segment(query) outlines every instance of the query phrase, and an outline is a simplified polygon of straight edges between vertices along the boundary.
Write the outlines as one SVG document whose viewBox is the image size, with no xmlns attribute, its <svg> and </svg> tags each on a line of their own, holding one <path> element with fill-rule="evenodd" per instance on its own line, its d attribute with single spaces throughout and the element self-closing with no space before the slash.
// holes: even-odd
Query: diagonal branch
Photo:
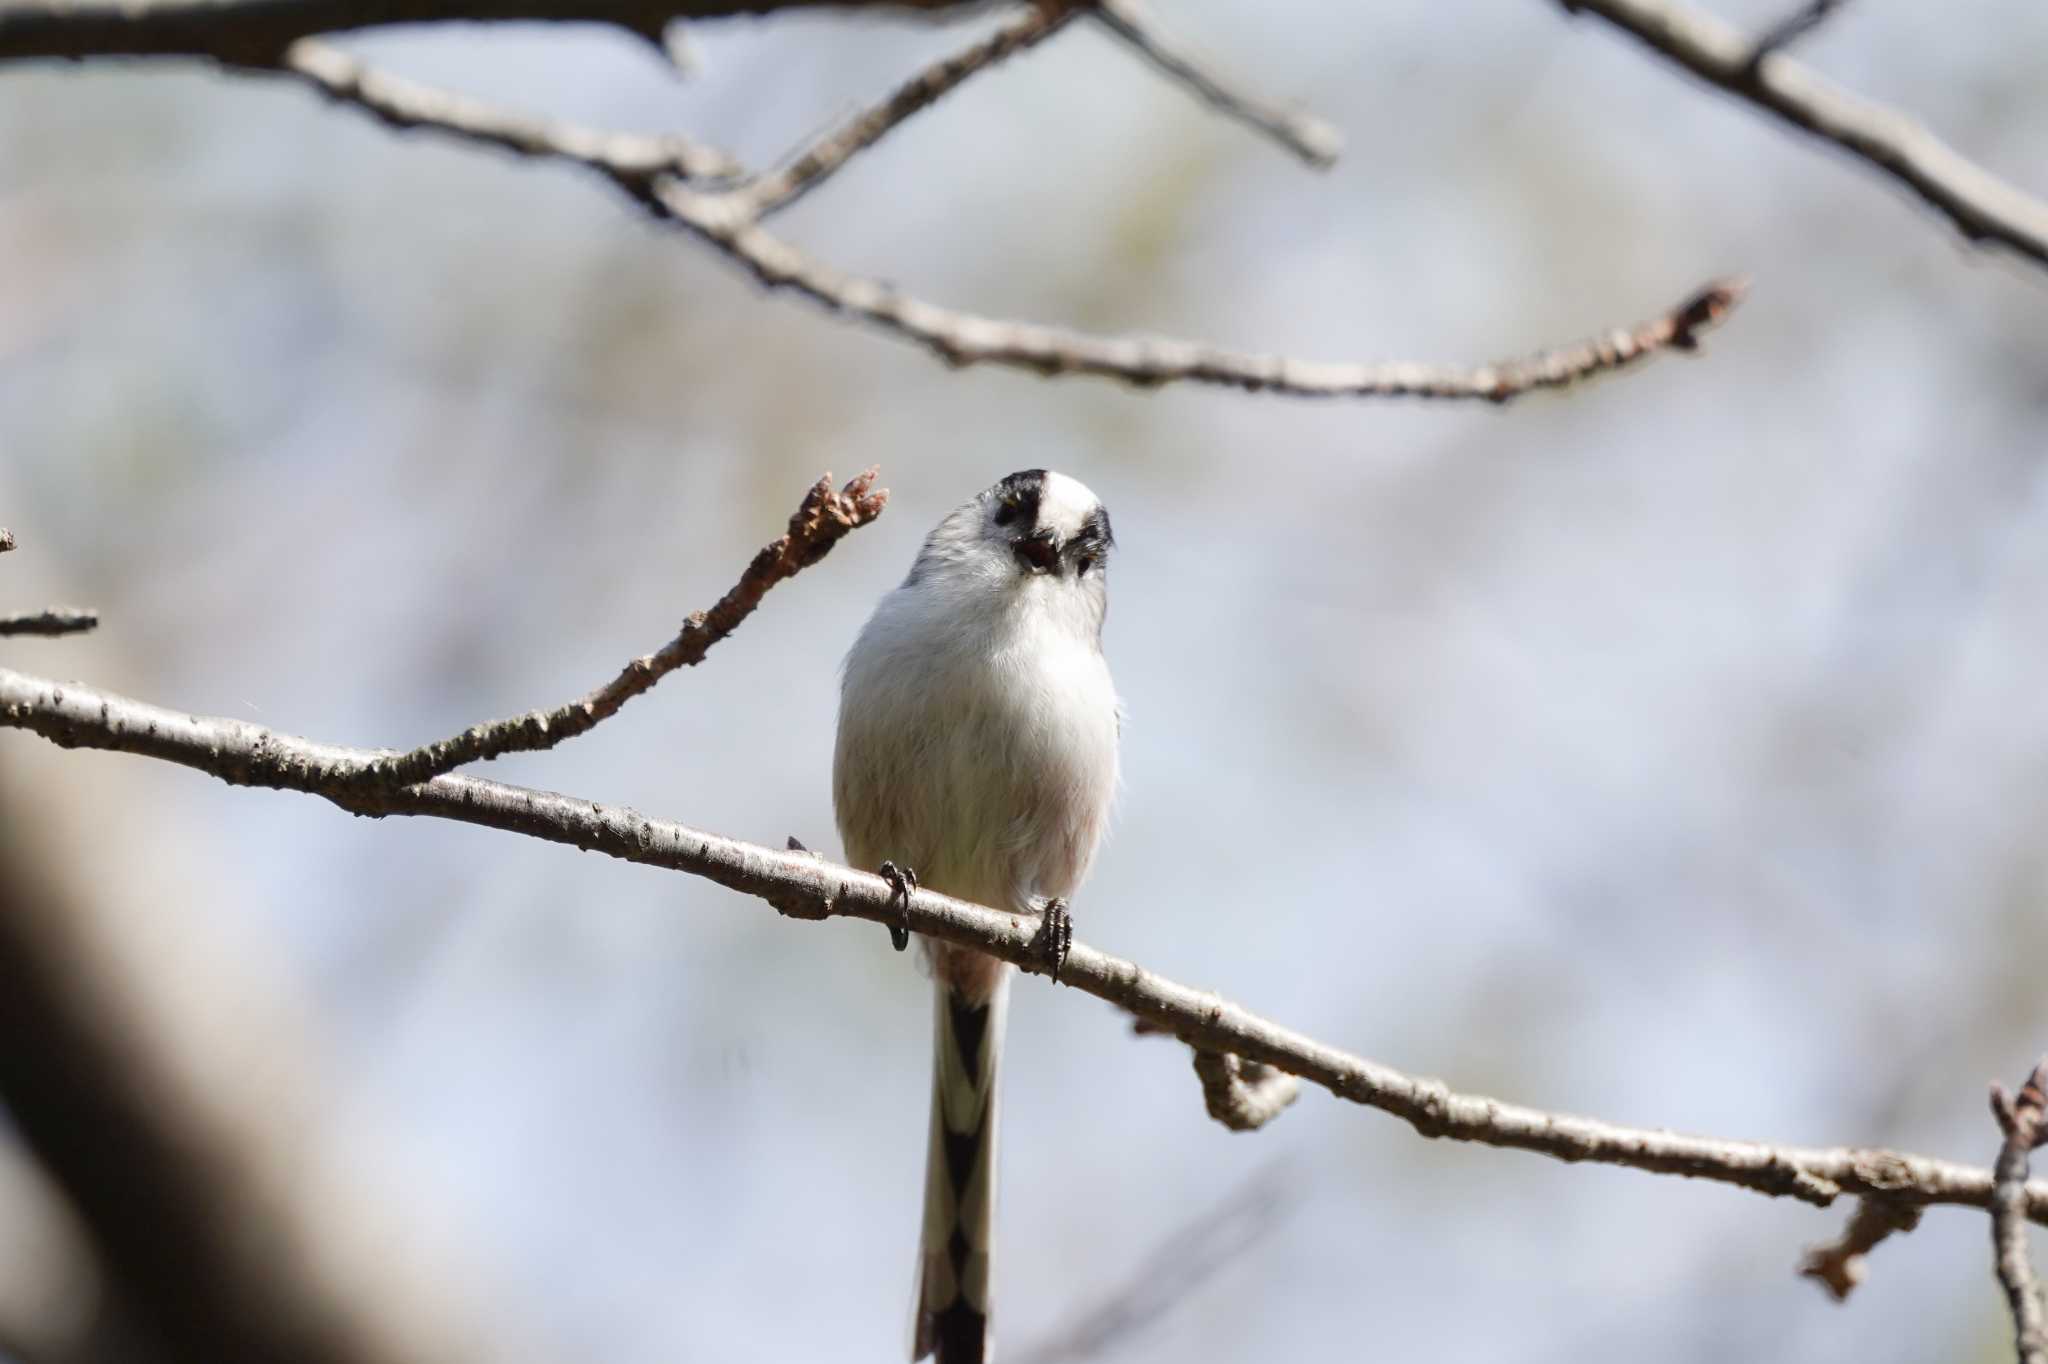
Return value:
<svg viewBox="0 0 2048 1364">
<path fill-rule="evenodd" d="M 1950 219 L 1958 231 L 1973 241 L 1996 241 L 2041 264 L 2048 264 L 2048 203 L 2031 196 L 1955 152 L 1914 119 L 1841 88 L 1781 52 L 1752 63 L 1755 45 L 1723 21 L 1668 0 L 1561 0 L 1567 10 L 1593 13 L 1714 86 L 1772 113 L 1786 123 L 1861 158 L 1903 184 Z"/>
<path fill-rule="evenodd" d="M 852 157 L 871 146 L 904 121 L 935 103 L 971 76 L 1054 35 L 1076 14 L 1076 7 L 1065 0 L 1048 0 L 1025 6 L 988 37 L 929 66 L 880 103 L 862 111 L 797 154 L 783 169 L 762 176 L 735 193 L 733 202 L 750 217 L 758 220 L 784 209 L 828 178 Z"/>
<path fill-rule="evenodd" d="M 2018 1364 L 2048 1364 L 2048 1317 L 2029 1254 L 2027 1221 L 2031 1192 L 2027 1177 L 2031 1151 L 2048 1143 L 2048 1067 L 2047 1056 L 2032 1071 L 2016 1098 L 1994 1083 L 1990 1102 L 2004 1138 L 1994 1169 L 1995 1182 L 1991 1202 L 1995 1267 L 2013 1317 Z"/>
<path fill-rule="evenodd" d="M 397 130 L 429 128 L 526 156 L 558 158 L 584 164 L 628 180 L 645 181 L 660 173 L 691 180 L 737 179 L 744 169 L 726 153 L 677 135 L 638 134 L 590 129 L 564 122 L 523 116 L 471 98 L 374 70 L 340 49 L 314 38 L 292 43 L 276 66 L 298 77 L 336 102 L 357 106 Z"/>
<path fill-rule="evenodd" d="M 1100 22 L 1157 68 L 1221 114 L 1265 135 L 1314 168 L 1325 169 L 1334 164 L 1343 150 L 1343 137 L 1333 126 L 1313 115 L 1275 105 L 1213 70 L 1209 63 L 1167 36 L 1142 0 L 1098 0 L 1094 12 Z"/>
<path fill-rule="evenodd" d="M 766 901 L 797 918 L 850 917 L 881 924 L 908 922 L 920 933 L 979 950 L 1033 971 L 1045 969 L 1034 939 L 1038 921 L 919 890 L 901 898 L 881 877 L 832 864 L 809 853 L 770 849 L 645 816 L 632 809 L 455 774 L 399 789 L 365 788 L 356 775 L 392 754 L 295 738 L 238 720 L 181 713 L 76 684 L 56 682 L 0 668 L 0 726 L 31 730 L 58 744 L 145 755 L 207 772 L 229 783 L 314 793 L 356 814 L 430 816 L 495 828 L 701 877 Z M 1444 1084 L 1356 1056 L 1078 942 L 1062 966 L 1061 981 L 1130 1011 L 1198 1048 L 1237 1055 L 1293 1074 L 1352 1102 L 1389 1112 L 1429 1136 L 1718 1182 L 1825 1206 L 1843 1194 L 1887 1196 L 1903 1203 L 1991 1206 L 1992 1172 L 1914 1154 L 1851 1147 L 1813 1148 L 1684 1135 L 1551 1112 L 1451 1090 Z M 2015 1198 L 2031 1219 L 2048 1223 L 2048 1180 L 2018 1185 Z"/>
<path fill-rule="evenodd" d="M 492 759 L 510 753 L 548 749 L 589 731 L 676 669 L 699 664 L 712 647 L 735 631 L 773 587 L 822 560 L 842 537 L 880 517 L 889 493 L 872 487 L 879 470 L 872 467 L 835 492 L 829 474 L 818 480 L 789 519 L 788 530 L 757 553 L 739 580 L 710 610 L 691 613 L 676 636 L 654 653 L 633 659 L 614 679 L 574 702 L 470 727 L 458 734 L 392 757 L 378 757 L 361 769 L 356 778 L 365 785 L 410 786 L 474 761 Z"/>
</svg>

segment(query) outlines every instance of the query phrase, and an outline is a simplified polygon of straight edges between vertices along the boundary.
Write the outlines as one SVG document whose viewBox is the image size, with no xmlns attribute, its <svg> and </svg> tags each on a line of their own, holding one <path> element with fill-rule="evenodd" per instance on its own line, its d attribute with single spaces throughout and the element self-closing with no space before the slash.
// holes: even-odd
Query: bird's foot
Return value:
<svg viewBox="0 0 2048 1364">
<path fill-rule="evenodd" d="M 876 873 L 892 887 L 892 902 L 899 907 L 899 920 L 888 924 L 892 945 L 899 952 L 906 950 L 910 938 L 909 895 L 919 888 L 918 875 L 908 866 L 900 867 L 891 860 L 880 863 Z"/>
<path fill-rule="evenodd" d="M 1045 902 L 1042 910 L 1040 926 L 1030 945 L 1052 981 L 1057 983 L 1071 947 L 1073 932 L 1072 917 L 1064 899 L 1056 897 Z"/>
</svg>

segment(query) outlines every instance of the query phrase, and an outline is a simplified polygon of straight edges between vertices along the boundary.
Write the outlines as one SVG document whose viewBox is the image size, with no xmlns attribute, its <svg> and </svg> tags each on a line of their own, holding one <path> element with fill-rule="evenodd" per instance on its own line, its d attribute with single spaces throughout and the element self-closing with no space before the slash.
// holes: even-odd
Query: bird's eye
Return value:
<svg viewBox="0 0 2048 1364">
<path fill-rule="evenodd" d="M 1095 560 L 1093 556 L 1083 555 L 1077 561 L 1077 574 L 1084 577 L 1094 566 Z"/>
<path fill-rule="evenodd" d="M 1013 499 L 1005 498 L 1000 502 L 994 517 L 994 523 L 999 526 L 1007 525 L 1016 518 L 1019 508 L 1018 503 Z"/>
</svg>

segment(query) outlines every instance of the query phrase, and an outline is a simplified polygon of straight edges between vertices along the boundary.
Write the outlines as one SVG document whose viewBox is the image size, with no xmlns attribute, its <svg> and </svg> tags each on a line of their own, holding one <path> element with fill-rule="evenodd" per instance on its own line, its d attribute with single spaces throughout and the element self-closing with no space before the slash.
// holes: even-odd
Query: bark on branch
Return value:
<svg viewBox="0 0 2048 1364">
<path fill-rule="evenodd" d="M 1717 88 L 1769 112 L 1792 127 L 1841 148 L 1896 179 L 1949 218 L 1957 230 L 1973 241 L 1995 241 L 2048 266 L 2048 204 L 2018 189 L 1952 150 L 1921 124 L 1902 113 L 1844 90 L 1795 59 L 1752 41 L 1723 21 L 1668 0 L 1561 0 L 1567 10 L 1594 14 Z"/>
<path fill-rule="evenodd" d="M 432 816 L 515 832 L 634 862 L 698 875 L 801 918 L 849 917 L 886 925 L 908 919 L 914 931 L 981 950 L 1033 972 L 1044 969 L 1034 945 L 1036 921 L 919 889 L 903 901 L 883 879 L 800 852 L 771 849 L 655 819 L 628 808 L 454 774 L 395 790 L 366 789 L 358 774 L 392 754 L 291 737 L 239 720 L 181 713 L 91 688 L 0 669 L 0 725 L 35 732 L 62 746 L 134 753 L 188 766 L 232 783 L 317 794 L 356 814 Z M 1195 1047 L 1259 1062 L 1406 1121 L 1421 1134 L 1724 1183 L 1825 1207 L 1844 1194 L 1885 1196 L 1905 1204 L 1992 1205 L 1991 1171 L 1909 1153 L 1848 1147 L 1814 1148 L 1684 1135 L 1557 1113 L 1470 1094 L 1343 1051 L 1077 941 L 1062 967 L 1061 982 L 1115 1004 Z M 2048 1223 L 2048 1181 L 2033 1181 L 2017 1195 L 2029 1218 Z"/>
<path fill-rule="evenodd" d="M 2048 1058 L 2042 1059 L 2014 1098 L 1999 1085 L 1992 1085 L 1991 1106 L 2004 1138 L 1995 1166 L 1992 1202 L 1992 1231 L 1997 1275 L 2006 1296 L 2013 1321 L 2018 1364 L 2048 1364 L 2048 1316 L 2034 1272 L 2028 1242 L 2029 1185 L 2027 1179 L 2032 1150 L 2048 1144 Z"/>
<path fill-rule="evenodd" d="M 1056 0 L 1023 6 L 991 35 L 928 68 L 885 99 L 802 151 L 782 170 L 748 180 L 732 158 L 685 138 L 600 131 L 537 118 L 377 72 L 308 33 L 371 23 L 452 18 L 571 17 L 530 0 L 468 0 L 437 8 L 397 0 L 378 9 L 332 0 L 186 0 L 119 6 L 0 0 L 0 56 L 85 55 L 144 51 L 209 56 L 251 72 L 292 75 L 394 127 L 430 128 L 524 156 L 566 160 L 599 172 L 658 220 L 693 236 L 744 269 L 765 288 L 786 291 L 919 345 L 950 365 L 996 364 L 1048 376 L 1091 375 L 1141 387 L 1190 382 L 1301 397 L 1420 397 L 1496 403 L 1628 368 L 1665 350 L 1690 351 L 1740 303 L 1741 281 L 1713 280 L 1672 309 L 1642 322 L 1512 360 L 1480 365 L 1321 362 L 1235 351 L 1195 341 L 1145 336 L 1096 336 L 1032 322 L 986 317 L 929 303 L 874 279 L 843 274 L 767 231 L 764 220 L 821 183 L 864 149 L 977 72 L 1052 35 L 1089 4 Z M 1240 91 L 1163 35 L 1147 10 L 1120 0 L 1092 16 L 1206 101 L 1320 164 L 1336 153 L 1337 136 L 1319 122 Z M 624 0 L 610 0 L 574 15 L 634 27 L 648 15 Z M 220 36 L 246 21 L 252 37 Z"/>
<path fill-rule="evenodd" d="M 580 699 L 551 709 L 472 726 L 458 734 L 370 764 L 357 778 L 366 785 L 403 786 L 424 781 L 472 761 L 492 759 L 510 753 L 546 750 L 592 729 L 675 670 L 700 663 L 711 648 L 738 628 L 774 586 L 822 560 L 846 533 L 873 522 L 886 506 L 888 492 L 871 486 L 879 471 L 872 467 L 835 492 L 829 473 L 818 480 L 789 519 L 788 530 L 757 553 L 737 584 L 707 611 L 692 612 L 675 638 L 655 652 L 633 659 L 615 678 Z"/>
</svg>

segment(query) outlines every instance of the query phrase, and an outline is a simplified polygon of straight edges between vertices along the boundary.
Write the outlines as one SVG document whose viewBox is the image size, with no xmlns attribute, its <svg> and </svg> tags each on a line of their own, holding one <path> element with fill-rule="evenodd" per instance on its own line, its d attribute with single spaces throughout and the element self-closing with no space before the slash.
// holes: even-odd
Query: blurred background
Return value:
<svg viewBox="0 0 2048 1364">
<path fill-rule="evenodd" d="M 1988 1165 L 1987 1080 L 2017 1081 L 2048 1039 L 2038 971 L 2048 948 L 2048 633 L 2048 278 L 1958 239 L 1877 175 L 1697 86 L 1612 31 L 1545 6 L 1184 2 L 1171 23 L 1261 89 L 1302 100 L 1349 135 L 1342 163 L 1320 177 L 1203 110 L 1087 25 L 964 87 L 791 211 L 786 231 L 824 259 L 978 311 L 1333 359 L 1493 360 L 1652 315 L 1716 273 L 1749 272 L 1753 296 L 1701 355 L 1504 408 L 1287 400 L 942 368 L 922 352 L 772 297 L 580 173 L 381 128 L 289 84 L 177 66 L 12 67 L 0 75 L 0 518 L 23 542 L 0 571 L 6 602 L 88 601 L 105 623 L 87 640 L 5 642 L 7 665 L 348 744 L 404 745 L 585 691 L 723 591 L 819 473 L 882 465 L 889 513 L 769 600 L 737 636 L 585 739 L 489 771 L 776 846 L 790 833 L 836 856 L 828 783 L 838 659 L 943 512 L 1013 468 L 1056 466 L 1102 494 L 1119 530 L 1107 645 L 1127 708 L 1122 813 L 1077 914 L 1080 937 L 1362 1054 L 1500 1097 L 1626 1122 L 1788 1142 L 1889 1145 Z M 544 1355 L 593 1363 L 901 1358 L 925 1137 L 927 984 L 873 925 L 792 923 L 706 883 L 447 822 L 349 819 L 323 803 L 0 731 L 0 780 L 30 772 L 116 829 L 80 874 L 147 884 L 156 920 L 213 915 L 227 950 L 264 965 L 318 1044 L 344 1119 L 404 1189 L 370 1188 L 454 1239 Z M 1440 1143 L 1314 1090 L 1269 1130 L 1234 1136 L 1206 1119 L 1183 1048 L 1138 1037 L 1101 1002 L 1027 981 L 1016 990 L 1007 1077 L 997 1323 L 1006 1357 L 1045 1359 L 1203 1211 L 1254 1181 L 1274 1210 L 1172 1311 L 1087 1356 L 1119 1361 L 2009 1358 L 2010 1334 L 1980 1215 L 1941 1209 L 1874 1255 L 1871 1281 L 1844 1307 L 1792 1271 L 1846 1215 L 1679 1180 Z M 965 31 L 822 15 L 695 28 L 704 70 L 686 80 L 620 34 L 563 28 L 394 33 L 344 41 L 393 71 L 601 126 L 685 130 L 764 162 L 963 41 Z M 1991 170 L 2048 191 L 2047 8 L 2015 0 L 1944 11 L 1872 0 L 1838 14 L 1799 53 L 1852 88 L 1911 110 Z M 1727 0 L 1724 17 L 1761 27 L 1783 4 Z"/>
</svg>

